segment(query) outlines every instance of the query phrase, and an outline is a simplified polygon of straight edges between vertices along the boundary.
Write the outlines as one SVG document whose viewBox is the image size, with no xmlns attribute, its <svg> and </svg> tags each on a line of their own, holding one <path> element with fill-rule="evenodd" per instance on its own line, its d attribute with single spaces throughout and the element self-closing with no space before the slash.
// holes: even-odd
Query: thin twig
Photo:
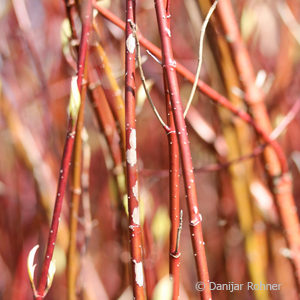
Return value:
<svg viewBox="0 0 300 300">
<path fill-rule="evenodd" d="M 199 53 L 197 69 L 195 78 L 191 92 L 184 113 L 184 117 L 186 117 L 188 111 L 194 97 L 197 86 L 199 80 L 201 69 L 203 58 L 203 48 L 205 33 L 207 26 L 211 16 L 216 8 L 217 5 L 219 0 L 215 0 L 215 1 L 209 10 L 207 15 L 202 25 L 201 30 L 199 45 Z"/>
<path fill-rule="evenodd" d="M 151 57 L 152 57 L 154 61 L 156 61 L 161 67 L 162 63 L 154 54 L 153 54 L 147 49 L 146 48 L 146 53 Z"/>
<path fill-rule="evenodd" d="M 153 101 L 151 97 L 146 84 L 146 80 L 144 74 L 142 66 L 142 60 L 141 56 L 139 40 L 136 31 L 137 33 L 137 25 L 130 20 L 130 24 L 132 29 L 133 35 L 135 39 L 136 43 L 137 55 L 137 60 L 138 66 L 140 73 L 142 84 L 148 100 L 157 118 L 163 127 L 167 132 L 170 130 L 166 123 L 163 120 L 155 106 Z"/>
</svg>

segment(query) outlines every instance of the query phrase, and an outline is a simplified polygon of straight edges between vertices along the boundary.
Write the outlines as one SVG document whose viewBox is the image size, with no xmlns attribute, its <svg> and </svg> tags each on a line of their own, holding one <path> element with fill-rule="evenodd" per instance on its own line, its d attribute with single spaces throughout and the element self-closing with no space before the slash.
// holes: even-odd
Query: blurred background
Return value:
<svg viewBox="0 0 300 300">
<path fill-rule="evenodd" d="M 76 74 L 76 40 L 70 38 L 70 30 L 66 22 L 65 1 L 0 0 L 0 251 L 0 299 L 32 299 L 32 291 L 27 271 L 27 255 L 36 244 L 40 245 L 36 258 L 37 268 L 34 282 L 38 280 L 53 210 L 64 140 L 66 135 L 71 77 Z M 280 291 L 213 291 L 213 299 L 298 299 L 297 286 L 288 248 L 265 170 L 262 154 L 237 163 L 221 165 L 227 162 L 251 154 L 260 142 L 251 127 L 198 91 L 186 120 L 196 177 L 196 183 L 211 281 L 218 283 L 268 282 L 282 284 Z M 78 213 L 76 291 L 78 299 L 132 299 L 128 269 L 130 258 L 124 220 L 119 210 L 126 210 L 126 193 L 120 196 L 115 180 L 114 165 L 107 139 L 109 131 L 95 110 L 95 96 L 90 85 L 85 111 L 85 135 L 83 151 L 85 190 Z M 265 93 L 265 104 L 274 129 L 290 112 L 293 118 L 278 139 L 287 158 L 293 181 L 293 194 L 298 208 L 300 201 L 300 120 L 298 109 L 300 78 L 300 10 L 299 1 L 249 0 L 236 0 L 231 3 L 256 74 L 256 82 Z M 144 246 L 146 250 L 144 260 L 149 299 L 169 299 L 161 296 L 163 287 L 168 291 L 169 253 L 168 146 L 167 137 L 147 101 L 138 74 L 137 79 L 137 145 Z M 206 32 L 201 79 L 228 98 L 240 109 L 246 109 L 244 94 L 228 48 L 228 40 L 214 15 Z M 171 5 L 171 31 L 175 59 L 192 72 L 196 72 L 201 24 L 211 2 L 199 0 L 180 1 L 172 0 Z M 100 43 L 108 59 L 112 74 L 124 95 L 124 32 L 94 11 L 94 30 L 89 42 L 93 48 L 95 40 Z M 55 248 L 56 274 L 46 299 L 67 299 L 67 254 L 69 234 L 68 227 L 72 185 L 70 182 L 65 197 L 57 244 Z M 181 299 L 197 299 L 200 294 L 194 289 L 197 281 L 183 186 L 181 181 L 181 206 L 183 210 L 183 228 L 180 241 L 181 252 L 180 291 Z M 166 119 L 161 65 L 142 48 L 143 69 L 155 104 L 162 116 Z M 153 0 L 137 1 L 137 24 L 144 37 L 156 45 L 160 45 Z M 125 18 L 125 2 L 104 0 L 98 2 L 121 19 Z M 192 86 L 184 77 L 178 76 L 182 100 L 185 105 Z M 90 64 L 97 68 L 99 61 L 91 56 Z M 92 83 L 102 85 L 103 79 L 97 78 Z M 75 26 L 80 30 L 80 20 L 77 15 Z"/>
</svg>

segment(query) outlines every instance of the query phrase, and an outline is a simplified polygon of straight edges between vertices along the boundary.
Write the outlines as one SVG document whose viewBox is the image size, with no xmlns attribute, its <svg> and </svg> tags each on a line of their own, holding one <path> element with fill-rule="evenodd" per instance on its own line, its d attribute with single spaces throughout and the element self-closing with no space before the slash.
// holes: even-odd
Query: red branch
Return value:
<svg viewBox="0 0 300 300">
<path fill-rule="evenodd" d="M 130 245 L 132 264 L 132 275 L 133 273 L 132 283 L 134 298 L 138 300 L 144 299 L 144 286 L 143 271 L 142 254 L 141 233 L 141 229 L 139 217 L 138 184 L 137 160 L 136 139 L 136 127 L 135 114 L 136 100 L 135 95 L 136 91 L 135 80 L 135 39 L 133 33 L 132 23 L 135 23 L 135 0 L 126 0 L 126 27 L 125 36 L 126 40 L 125 67 L 125 120 L 126 126 L 125 130 L 126 136 L 126 156 L 127 178 L 128 202 Z"/>
<path fill-rule="evenodd" d="M 68 124 L 68 129 L 64 147 L 63 155 L 59 175 L 58 187 L 57 192 L 53 216 L 49 234 L 47 247 L 42 269 L 41 275 L 37 291 L 36 299 L 43 299 L 45 291 L 47 280 L 50 263 L 52 259 L 56 240 L 64 194 L 65 194 L 69 170 L 71 163 L 72 152 L 74 144 L 74 140 L 76 132 L 76 121 L 69 117 Z M 88 38 L 92 14 L 92 1 L 88 0 L 84 9 L 83 27 L 79 51 L 78 68 L 78 76 L 77 83 L 79 91 L 81 91 L 82 85 L 82 81 L 84 70 L 85 61 L 88 45 Z"/>
<path fill-rule="evenodd" d="M 167 19 L 171 17 L 166 12 L 164 5 L 164 1 L 160 0 L 155 0 L 155 6 L 162 47 L 163 60 L 162 64 L 166 75 L 168 87 L 174 119 L 175 127 L 178 140 L 182 164 L 182 168 L 186 195 L 189 213 L 190 229 L 197 269 L 198 277 L 205 285 L 202 298 L 207 300 L 211 298 L 211 292 L 209 288 L 209 277 L 205 251 L 202 231 L 201 216 L 198 207 L 197 197 L 193 167 L 191 154 L 190 150 L 187 130 L 183 114 L 183 109 L 179 91 L 175 68 L 176 64 L 173 57 L 173 53 L 171 44 L 169 23 Z"/>
<path fill-rule="evenodd" d="M 180 239 L 180 235 L 182 228 L 182 214 L 180 218 L 180 192 L 179 188 L 180 178 L 180 156 L 178 142 L 174 120 L 174 118 L 168 85 L 167 75 L 165 71 L 163 73 L 167 118 L 167 122 L 169 129 L 167 133 L 168 138 L 169 158 L 169 211 L 171 223 L 169 253 L 170 256 L 169 261 L 169 271 L 173 286 L 172 291 L 172 299 L 177 300 L 179 297 L 180 273 L 180 257 L 181 255 L 179 247 Z M 170 15 L 170 1 L 167 1 L 166 6 L 166 14 Z M 170 27 L 170 17 L 168 20 L 168 27 Z"/>
<path fill-rule="evenodd" d="M 171 225 L 169 250 L 170 252 L 170 275 L 172 276 L 173 290 L 173 299 L 178 299 L 179 295 L 179 286 L 180 280 L 179 276 L 180 264 L 180 256 L 181 254 L 179 248 L 180 228 L 179 230 L 180 222 L 180 218 L 179 214 L 180 210 L 180 199 L 179 186 L 180 172 L 179 151 L 178 142 L 175 129 L 174 119 L 167 82 L 166 74 L 164 71 L 164 86 L 165 84 L 168 124 L 170 131 L 168 132 L 169 152 L 169 190 L 170 212 Z"/>
<path fill-rule="evenodd" d="M 43 264 L 42 271 L 37 292 L 36 299 L 43 299 L 48 275 L 49 266 L 52 259 L 54 249 L 55 245 L 60 217 L 61 210 L 67 182 L 71 161 L 72 153 L 74 142 L 76 125 L 70 117 L 68 124 L 68 130 L 66 139 L 64 149 L 61 165 L 56 199 L 50 230 L 45 258 Z"/>
</svg>

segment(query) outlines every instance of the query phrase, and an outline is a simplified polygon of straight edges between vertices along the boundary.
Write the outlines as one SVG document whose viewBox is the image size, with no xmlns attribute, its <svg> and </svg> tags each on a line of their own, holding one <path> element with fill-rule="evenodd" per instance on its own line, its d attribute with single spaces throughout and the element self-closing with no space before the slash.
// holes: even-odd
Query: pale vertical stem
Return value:
<svg viewBox="0 0 300 300">
<path fill-rule="evenodd" d="M 131 24 L 135 22 L 135 1 L 131 0 L 126 0 L 126 24 L 125 37 L 126 41 L 125 66 L 125 114 L 126 152 L 127 182 L 128 204 L 129 224 L 130 246 L 132 265 L 132 284 L 134 297 L 139 300 L 144 298 L 144 281 L 143 274 L 141 229 L 139 215 L 138 183 L 137 160 L 137 156 L 135 108 L 136 104 L 135 67 L 135 46 L 136 44 Z"/>
<path fill-rule="evenodd" d="M 189 213 L 191 237 L 193 245 L 194 254 L 196 262 L 198 278 L 200 280 L 205 284 L 205 288 L 203 292 L 203 299 L 207 300 L 211 298 L 211 292 L 209 288 L 209 277 L 202 231 L 201 218 L 198 207 L 196 188 L 191 154 L 188 137 L 187 129 L 183 115 L 183 111 L 176 74 L 176 62 L 174 61 L 171 43 L 171 35 L 169 25 L 167 19 L 171 17 L 167 14 L 164 5 L 164 1 L 160 0 L 154 0 L 155 4 L 156 12 L 162 47 L 162 59 L 163 67 L 166 73 L 172 109 L 173 110 L 174 120 L 179 146 L 182 165 L 182 170 Z"/>
</svg>

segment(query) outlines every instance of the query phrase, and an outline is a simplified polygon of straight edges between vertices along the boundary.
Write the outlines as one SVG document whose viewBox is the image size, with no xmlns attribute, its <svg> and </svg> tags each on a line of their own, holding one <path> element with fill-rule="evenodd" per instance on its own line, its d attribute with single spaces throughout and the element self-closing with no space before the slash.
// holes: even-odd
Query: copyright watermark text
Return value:
<svg viewBox="0 0 300 300">
<path fill-rule="evenodd" d="M 230 292 L 246 290 L 253 291 L 263 290 L 274 291 L 279 291 L 280 289 L 281 284 L 277 284 L 261 283 L 263 282 L 257 283 L 250 282 L 244 283 L 239 283 L 239 284 L 232 282 L 224 283 L 208 282 L 210 283 L 198 282 L 195 285 L 195 289 L 198 291 L 202 291 L 206 288 L 209 288 L 212 292 L 213 290 L 218 291 L 228 291 Z"/>
</svg>

